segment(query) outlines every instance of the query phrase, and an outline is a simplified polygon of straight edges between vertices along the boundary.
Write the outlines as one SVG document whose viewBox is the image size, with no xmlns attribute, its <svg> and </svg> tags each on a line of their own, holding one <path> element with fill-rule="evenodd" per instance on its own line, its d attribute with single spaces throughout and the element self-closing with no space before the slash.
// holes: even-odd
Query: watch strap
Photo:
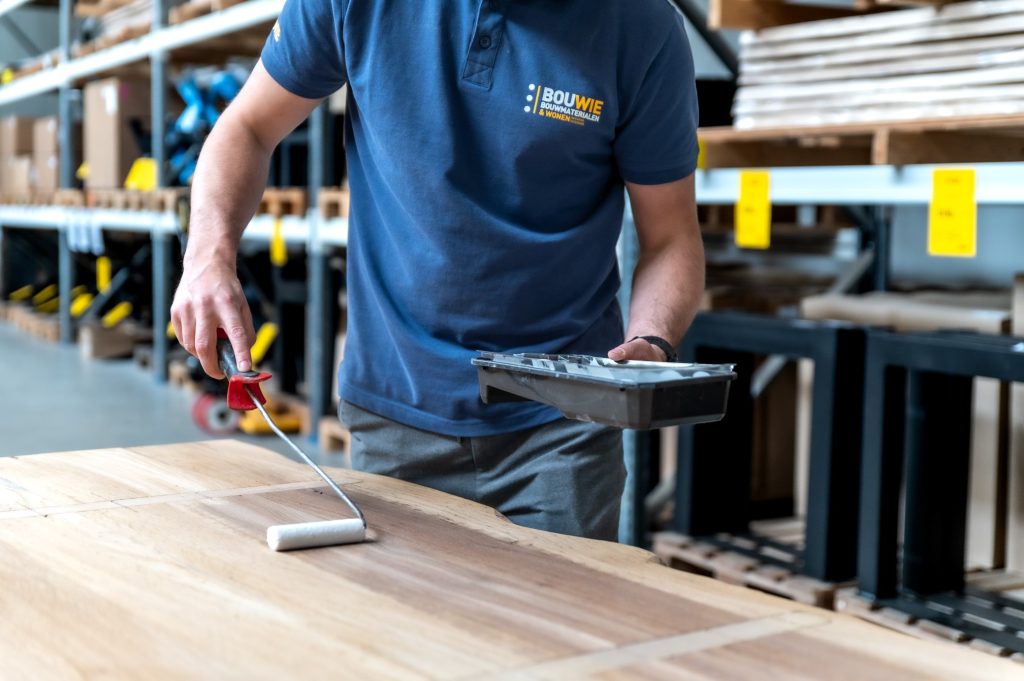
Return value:
<svg viewBox="0 0 1024 681">
<path fill-rule="evenodd" d="M 678 356 L 673 345 L 663 338 L 656 336 L 636 336 L 629 341 L 631 342 L 638 339 L 643 340 L 660 349 L 665 353 L 667 362 L 678 362 Z"/>
</svg>

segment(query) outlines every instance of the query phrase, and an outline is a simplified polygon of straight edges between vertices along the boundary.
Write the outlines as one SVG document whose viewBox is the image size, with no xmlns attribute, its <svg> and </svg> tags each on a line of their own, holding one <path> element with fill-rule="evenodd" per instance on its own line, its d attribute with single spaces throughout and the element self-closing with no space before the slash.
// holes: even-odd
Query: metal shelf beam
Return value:
<svg viewBox="0 0 1024 681">
<path fill-rule="evenodd" d="M 771 199 L 774 204 L 783 205 L 818 204 L 841 205 L 886 205 L 891 206 L 928 205 L 932 197 L 932 175 L 935 168 L 973 167 L 977 174 L 977 200 L 979 205 L 1024 205 L 1024 163 L 982 163 L 964 165 L 862 166 L 771 168 Z M 739 193 L 739 169 L 714 169 L 698 171 L 696 178 L 697 202 L 704 205 L 731 205 L 736 203 Z"/>
<path fill-rule="evenodd" d="M 172 212 L 116 210 L 112 209 L 41 206 L 0 206 L 0 227 L 63 230 L 77 228 L 90 228 L 144 234 L 175 234 L 178 230 L 177 215 Z M 281 220 L 283 238 L 287 244 L 306 246 L 311 244 L 308 217 L 284 216 Z M 347 245 L 348 221 L 344 218 L 335 218 L 321 222 L 317 245 L 338 247 Z M 275 218 L 265 215 L 260 215 L 253 218 L 243 235 L 243 241 L 269 243 L 273 234 Z"/>
</svg>

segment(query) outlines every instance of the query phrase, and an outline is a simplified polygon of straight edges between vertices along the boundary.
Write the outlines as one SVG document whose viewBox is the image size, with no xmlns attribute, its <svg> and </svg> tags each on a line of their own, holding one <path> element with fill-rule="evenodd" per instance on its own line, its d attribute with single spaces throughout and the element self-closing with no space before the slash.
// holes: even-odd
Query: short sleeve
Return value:
<svg viewBox="0 0 1024 681">
<path fill-rule="evenodd" d="M 261 59 L 267 71 L 276 82 L 295 95 L 311 99 L 319 99 L 333 94 L 347 82 L 344 61 L 342 13 L 337 0 L 287 0 L 263 48 Z"/>
<path fill-rule="evenodd" d="M 614 150 L 620 174 L 627 182 L 649 185 L 668 183 L 688 177 L 696 169 L 699 150 L 697 141 L 698 109 L 693 60 L 682 18 L 676 17 L 667 37 L 652 61 L 644 65 L 636 86 L 624 100 L 616 135 Z"/>
</svg>

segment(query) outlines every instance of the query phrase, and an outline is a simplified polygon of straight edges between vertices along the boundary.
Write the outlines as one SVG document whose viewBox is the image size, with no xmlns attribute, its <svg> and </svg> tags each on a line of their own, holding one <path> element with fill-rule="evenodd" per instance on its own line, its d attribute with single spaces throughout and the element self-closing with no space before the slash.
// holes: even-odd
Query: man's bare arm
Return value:
<svg viewBox="0 0 1024 681">
<path fill-rule="evenodd" d="M 643 185 L 627 184 L 639 239 L 640 253 L 633 281 L 633 292 L 626 338 L 654 335 L 664 338 L 674 346 L 678 345 L 693 319 L 699 306 L 704 287 L 705 266 L 703 245 L 697 218 L 693 175 L 685 179 L 663 185 Z M 609 352 L 609 358 L 620 361 L 629 359 L 663 361 L 667 358 L 661 350 L 642 339 L 625 343 Z"/>
<path fill-rule="evenodd" d="M 236 256 L 241 235 L 255 211 L 265 188 L 270 158 L 279 142 L 306 118 L 319 102 L 291 94 L 272 79 L 261 64 L 257 64 L 242 90 L 220 118 L 204 144 L 193 180 L 191 199 L 192 205 L 188 246 L 184 260 L 184 271 L 171 308 L 171 317 L 177 337 L 184 348 L 199 359 L 206 373 L 215 378 L 222 378 L 216 355 L 216 332 L 222 327 L 230 337 L 240 370 L 251 368 L 250 348 L 255 338 L 252 317 L 236 273 Z"/>
</svg>

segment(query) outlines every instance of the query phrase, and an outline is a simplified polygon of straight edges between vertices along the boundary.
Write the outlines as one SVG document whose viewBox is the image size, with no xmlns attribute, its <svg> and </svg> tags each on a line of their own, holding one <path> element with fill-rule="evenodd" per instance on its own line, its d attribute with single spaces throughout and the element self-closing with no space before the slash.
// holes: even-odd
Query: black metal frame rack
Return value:
<svg viewBox="0 0 1024 681">
<path fill-rule="evenodd" d="M 965 554 L 973 378 L 984 377 L 1024 383 L 1024 339 L 959 332 L 908 333 L 873 330 L 867 336 L 865 371 L 865 399 L 857 575 L 860 594 L 879 607 L 887 607 L 959 630 L 969 636 L 1024 653 L 1024 602 L 967 586 L 965 582 Z M 900 552 L 899 522 L 901 490 L 904 496 L 902 548 Z"/>
</svg>

